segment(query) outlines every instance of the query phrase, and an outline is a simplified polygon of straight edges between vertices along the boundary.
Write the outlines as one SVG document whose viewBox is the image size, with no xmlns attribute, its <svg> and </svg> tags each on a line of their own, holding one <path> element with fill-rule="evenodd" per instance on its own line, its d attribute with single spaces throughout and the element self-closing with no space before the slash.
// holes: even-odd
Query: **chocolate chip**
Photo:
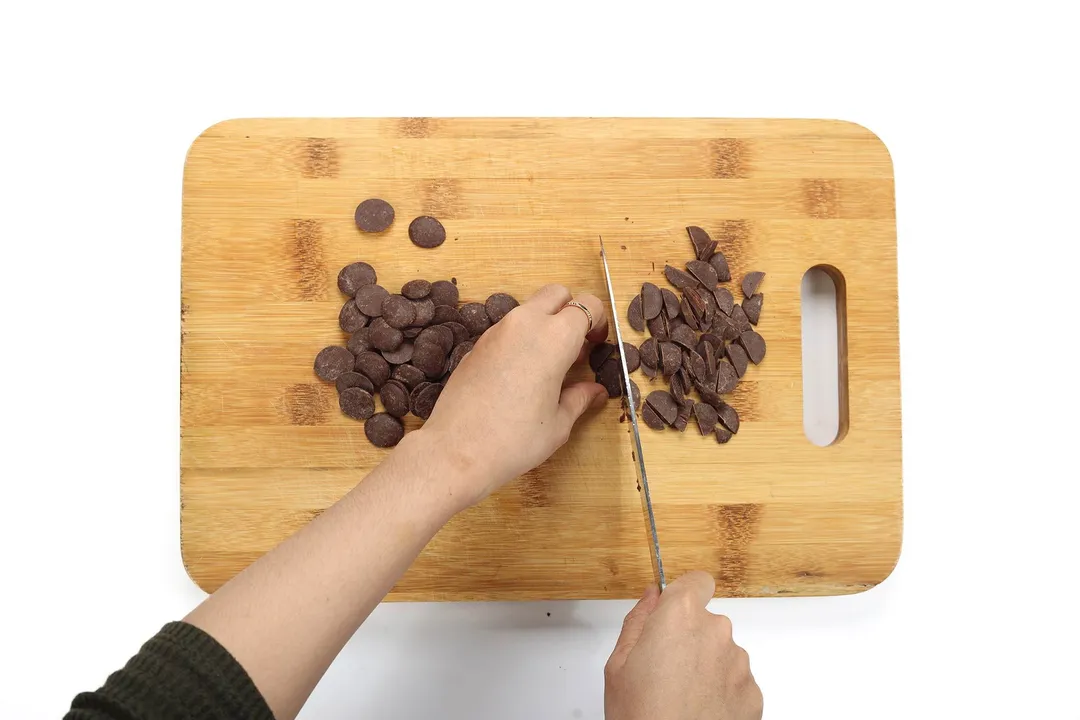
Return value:
<svg viewBox="0 0 1080 720">
<path fill-rule="evenodd" d="M 390 327 L 401 329 L 413 324 L 415 319 L 415 308 L 412 301 L 400 295 L 393 294 L 386 297 L 383 301 L 381 307 L 381 316 Z"/>
<path fill-rule="evenodd" d="M 357 355 L 354 365 L 354 370 L 363 374 L 368 377 L 371 381 L 375 389 L 379 389 L 389 378 L 390 374 L 390 367 L 386 360 L 380 355 L 369 351 Z"/>
<path fill-rule="evenodd" d="M 396 365 L 400 365 L 411 361 L 415 347 L 413 342 L 409 341 L 405 341 L 396 349 L 392 351 L 382 351 L 381 353 L 384 359 L 389 363 Z"/>
<path fill-rule="evenodd" d="M 712 333 L 718 333 L 723 341 L 732 341 L 738 338 L 739 331 L 735 325 L 735 321 L 730 317 L 723 314 L 715 316 L 711 328 Z"/>
<path fill-rule="evenodd" d="M 761 283 L 765 276 L 765 272 L 755 271 L 746 274 L 743 279 L 741 285 L 743 293 L 746 298 L 751 298 L 757 291 Z"/>
<path fill-rule="evenodd" d="M 745 350 L 751 362 L 758 364 L 764 359 L 766 352 L 766 345 L 763 337 L 755 331 L 747 331 L 740 334 L 738 342 Z"/>
<path fill-rule="evenodd" d="M 695 351 L 691 350 L 686 353 L 683 364 L 683 369 L 686 370 L 692 380 L 697 381 L 705 380 L 706 374 L 706 364 L 704 358 Z"/>
<path fill-rule="evenodd" d="M 386 383 L 382 388 L 380 392 L 380 398 L 387 413 L 398 418 L 404 417 L 409 411 L 409 395 L 405 388 L 401 383 L 391 380 Z"/>
<path fill-rule="evenodd" d="M 748 355 L 742 346 L 738 344 L 731 344 L 726 351 L 727 355 L 739 378 L 743 377 L 748 367 Z"/>
<path fill-rule="evenodd" d="M 401 295 L 411 300 L 419 300 L 425 298 L 430 294 L 432 285 L 427 280 L 421 279 L 415 279 L 405 283 L 401 289 Z"/>
<path fill-rule="evenodd" d="M 433 316 L 432 323 L 437 324 L 443 324 L 451 322 L 461 324 L 462 320 L 461 315 L 456 307 L 452 307 L 447 305 L 436 305 Z"/>
<path fill-rule="evenodd" d="M 722 425 L 717 424 L 714 429 L 716 441 L 721 444 L 725 444 L 732 438 L 733 434 Z"/>
<path fill-rule="evenodd" d="M 377 275 L 372 266 L 363 262 L 355 262 L 344 267 L 339 273 L 337 280 L 338 287 L 341 292 L 351 297 L 355 296 L 358 289 L 366 285 L 374 285 L 377 281 Z"/>
<path fill-rule="evenodd" d="M 410 301 L 413 305 L 415 313 L 415 318 L 412 325 L 423 327 L 433 323 L 435 311 L 435 306 L 433 302 L 429 297 L 424 299 Z"/>
<path fill-rule="evenodd" d="M 714 353 L 713 348 L 714 348 L 712 343 L 705 339 L 705 335 L 700 336 L 695 347 L 695 352 L 703 358 L 707 359 L 708 353 Z M 715 357 L 714 354 L 711 356 Z"/>
<path fill-rule="evenodd" d="M 639 350 L 641 365 L 654 369 L 660 364 L 658 343 L 655 339 L 649 338 L 643 342 Z"/>
<path fill-rule="evenodd" d="M 642 312 L 644 317 L 647 321 L 657 317 L 660 313 L 663 307 L 663 299 L 659 288 L 654 284 L 650 282 L 644 282 L 641 290 Z"/>
<path fill-rule="evenodd" d="M 716 252 L 709 260 L 710 264 L 716 272 L 718 282 L 727 282 L 731 280 L 731 276 L 730 271 L 726 257 L 722 252 Z"/>
<path fill-rule="evenodd" d="M 405 338 L 408 339 L 414 339 L 421 333 L 424 328 L 423 327 L 414 325 L 403 329 L 402 331 Z"/>
<path fill-rule="evenodd" d="M 740 426 L 740 422 L 738 414 L 735 408 L 728 404 L 724 403 L 721 407 L 717 408 L 718 418 L 720 423 L 733 434 L 737 433 Z"/>
<path fill-rule="evenodd" d="M 648 378 L 652 379 L 656 378 L 658 374 L 658 370 L 654 367 L 650 367 L 643 364 L 642 363 L 641 368 L 642 373 Z"/>
<path fill-rule="evenodd" d="M 410 391 L 422 382 L 426 382 L 426 376 L 420 369 L 408 364 L 402 364 L 395 368 L 392 374 L 392 379 L 399 381 Z"/>
<path fill-rule="evenodd" d="M 620 362 L 616 358 L 610 357 L 601 367 L 596 374 L 596 381 L 605 387 L 610 398 L 620 397 L 624 393 Z"/>
<path fill-rule="evenodd" d="M 453 345 L 456 346 L 469 340 L 470 336 L 468 330 L 459 322 L 452 321 L 443 323 L 442 326 L 450 330 L 453 338 Z"/>
<path fill-rule="evenodd" d="M 721 395 L 730 394 L 737 387 L 739 380 L 739 376 L 731 363 L 726 360 L 722 360 L 717 363 L 715 388 L 717 393 Z"/>
<path fill-rule="evenodd" d="M 371 393 L 359 387 L 351 387 L 346 389 L 339 394 L 339 408 L 345 415 L 358 420 L 366 420 L 372 416 L 375 410 L 375 404 Z"/>
<path fill-rule="evenodd" d="M 441 348 L 444 356 L 448 354 L 455 345 L 453 332 L 447 327 L 440 325 L 435 326 L 431 326 L 422 331 L 415 341 L 417 345 L 432 343 L 436 344 Z"/>
<path fill-rule="evenodd" d="M 628 308 L 628 319 L 629 323 L 633 329 L 639 332 L 644 331 L 645 325 L 644 317 L 642 307 L 641 294 L 637 294 L 630 302 Z"/>
<path fill-rule="evenodd" d="M 356 208 L 354 216 L 355 223 L 360 230 L 366 232 L 381 232 L 389 228 L 395 217 L 394 208 L 387 202 L 376 197 L 362 201 Z"/>
<path fill-rule="evenodd" d="M 598 373 L 603 365 L 611 356 L 615 349 L 614 344 L 603 342 L 596 345 L 589 353 L 589 363 L 594 373 Z"/>
<path fill-rule="evenodd" d="M 346 347 L 353 355 L 357 355 L 363 352 L 372 350 L 374 346 L 370 340 L 371 328 L 362 328 L 351 335 Z"/>
<path fill-rule="evenodd" d="M 699 402 L 694 404 L 693 411 L 701 436 L 704 436 L 713 433 L 718 419 L 718 414 L 715 408 L 708 404 Z"/>
<path fill-rule="evenodd" d="M 657 390 L 650 393 L 645 399 L 646 405 L 650 407 L 668 424 L 674 423 L 678 413 L 679 405 L 669 392 L 661 390 Z"/>
<path fill-rule="evenodd" d="M 452 373 L 457 367 L 467 354 L 471 351 L 474 346 L 473 342 L 468 340 L 460 344 L 456 345 L 450 353 L 448 373 Z"/>
<path fill-rule="evenodd" d="M 717 285 L 717 277 L 716 272 L 712 266 L 708 263 L 700 260 L 692 260 L 686 264 L 687 271 L 702 284 L 706 290 L 711 292 Z"/>
<path fill-rule="evenodd" d="M 731 315 L 734 305 L 734 298 L 732 294 L 727 288 L 721 287 L 716 287 L 712 293 L 720 311 L 726 315 Z"/>
<path fill-rule="evenodd" d="M 695 403 L 692 399 L 687 398 L 679 404 L 679 410 L 672 427 L 681 433 L 685 431 Z"/>
<path fill-rule="evenodd" d="M 688 226 L 686 229 L 693 246 L 695 258 L 708 260 L 702 256 L 713 242 L 707 232 L 703 229 L 697 226 Z"/>
<path fill-rule="evenodd" d="M 715 408 L 721 407 L 724 403 L 719 393 L 712 387 L 703 383 L 698 383 L 695 386 L 702 400 Z"/>
<path fill-rule="evenodd" d="M 402 331 L 393 327 L 388 326 L 380 327 L 371 333 L 371 343 L 377 350 L 390 352 L 397 349 L 402 345 L 404 338 Z"/>
<path fill-rule="evenodd" d="M 750 331 L 752 328 L 748 318 L 744 310 L 740 305 L 736 304 L 733 308 L 732 312 L 730 315 L 731 321 L 736 330 L 740 333 Z"/>
<path fill-rule="evenodd" d="M 684 297 L 688 302 L 698 320 L 699 326 L 707 320 L 711 322 L 711 318 L 706 318 L 706 314 L 708 306 L 705 297 L 705 293 L 697 288 L 691 288 L 684 291 Z"/>
<path fill-rule="evenodd" d="M 517 300 L 512 296 L 506 293 L 494 293 L 488 297 L 484 305 L 488 316 L 492 324 L 497 323 L 519 304 Z"/>
<path fill-rule="evenodd" d="M 666 315 L 659 315 L 651 319 L 646 322 L 648 328 L 651 335 L 658 340 L 668 341 L 668 321 Z"/>
<path fill-rule="evenodd" d="M 635 372 L 640 366 L 640 354 L 637 348 L 628 342 L 623 342 L 622 347 L 623 349 L 622 354 L 626 362 L 628 372 Z"/>
<path fill-rule="evenodd" d="M 703 381 L 715 387 L 716 377 L 716 367 L 718 359 L 712 343 L 704 342 L 704 346 L 705 354 L 701 355 L 703 363 L 702 365 L 703 373 L 695 381 Z"/>
<path fill-rule="evenodd" d="M 367 420 L 364 426 L 366 435 L 369 441 L 377 447 L 384 448 L 392 447 L 399 443 L 404 435 L 404 426 L 400 420 L 386 413 L 377 413 Z"/>
<path fill-rule="evenodd" d="M 314 371 L 319 378 L 327 382 L 334 382 L 340 375 L 353 369 L 354 359 L 353 354 L 344 347 L 336 346 L 330 346 L 321 350 L 317 355 L 314 362 Z"/>
<path fill-rule="evenodd" d="M 444 227 L 436 218 L 429 216 L 421 216 L 414 219 L 409 225 L 408 232 L 411 241 L 416 245 L 423 248 L 436 248 L 446 240 L 446 233 Z"/>
<path fill-rule="evenodd" d="M 413 387 L 410 393 L 410 408 L 414 415 L 416 413 L 417 401 L 421 393 L 430 387 L 439 385 L 440 383 L 424 380 Z"/>
<path fill-rule="evenodd" d="M 461 321 L 473 338 L 482 334 L 491 326 L 491 322 L 488 316 L 484 305 L 477 303 L 467 303 L 460 308 Z"/>
<path fill-rule="evenodd" d="M 672 285 L 683 291 L 687 289 L 697 287 L 698 283 L 696 279 L 688 273 L 672 266 L 666 265 L 664 271 L 665 276 Z"/>
<path fill-rule="evenodd" d="M 664 430 L 666 426 L 663 420 L 657 412 L 652 407 L 647 404 L 645 404 L 642 409 L 641 415 L 644 423 L 653 430 Z"/>
<path fill-rule="evenodd" d="M 339 325 L 342 330 L 348 333 L 353 333 L 367 325 L 368 319 L 356 306 L 354 301 L 351 299 L 344 304 L 339 312 Z"/>
<path fill-rule="evenodd" d="M 418 393 L 414 391 L 415 401 L 412 408 L 413 413 L 418 417 L 424 420 L 428 420 L 432 412 L 442 391 L 442 385 L 436 383 L 432 383 L 419 391 Z"/>
<path fill-rule="evenodd" d="M 386 328 L 390 327 L 386 321 L 381 316 L 373 318 L 367 328 L 373 333 L 381 328 Z"/>
<path fill-rule="evenodd" d="M 336 388 L 339 394 L 346 389 L 353 387 L 358 387 L 370 393 L 374 393 L 374 387 L 367 377 L 359 373 L 350 370 L 339 375 L 335 382 Z"/>
<path fill-rule="evenodd" d="M 412 364 L 424 372 L 428 378 L 439 378 L 445 370 L 447 359 L 447 353 L 438 342 L 420 342 L 422 338 L 418 336 L 413 353 Z"/>
<path fill-rule="evenodd" d="M 687 390 L 683 382 L 681 372 L 671 375 L 670 386 L 670 393 L 680 405 L 686 399 L 685 397 Z"/>
<path fill-rule="evenodd" d="M 356 295 L 355 302 L 360 311 L 369 317 L 381 317 L 383 301 L 389 297 L 389 292 L 378 285 L 365 285 L 358 289 Z"/>
<path fill-rule="evenodd" d="M 757 293 L 745 300 L 742 304 L 743 309 L 750 323 L 756 326 L 759 321 L 763 303 L 763 294 Z"/>
<path fill-rule="evenodd" d="M 673 319 L 679 315 L 680 309 L 680 302 L 678 296 L 668 288 L 661 288 L 661 292 L 664 308 L 668 319 Z"/>
<path fill-rule="evenodd" d="M 641 404 L 641 397 L 640 390 L 637 384 L 631 378 L 630 383 L 632 395 L 632 400 L 635 411 L 639 411 Z"/>
<path fill-rule="evenodd" d="M 701 329 L 697 316 L 692 307 L 689 300 L 684 296 L 680 304 L 680 313 L 681 317 L 685 318 L 685 323 L 693 330 L 697 331 Z"/>
<path fill-rule="evenodd" d="M 710 327 L 715 315 L 720 313 L 718 304 L 712 292 L 702 292 L 701 295 L 705 302 L 705 311 L 700 321 L 702 328 L 706 328 Z"/>
<path fill-rule="evenodd" d="M 664 376 L 669 376 L 675 373 L 681 366 L 681 352 L 675 344 L 668 342 L 661 342 L 659 345 L 660 349 L 661 361 Z"/>
<path fill-rule="evenodd" d="M 680 326 L 671 333 L 671 341 L 688 350 L 692 350 L 697 342 L 697 337 L 691 327 L 685 326 Z"/>
<path fill-rule="evenodd" d="M 436 306 L 448 306 L 456 308 L 459 301 L 459 291 L 455 284 L 444 280 L 440 280 L 432 283 L 429 296 Z"/>
</svg>

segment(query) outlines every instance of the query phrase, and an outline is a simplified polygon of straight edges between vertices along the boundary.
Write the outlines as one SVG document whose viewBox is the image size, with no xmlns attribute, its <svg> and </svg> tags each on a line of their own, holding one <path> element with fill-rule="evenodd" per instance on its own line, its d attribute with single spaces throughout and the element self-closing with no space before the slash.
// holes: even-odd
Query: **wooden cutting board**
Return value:
<svg viewBox="0 0 1080 720">
<path fill-rule="evenodd" d="M 664 285 L 663 267 L 692 257 L 685 225 L 700 224 L 720 242 L 737 280 L 748 270 L 765 270 L 765 307 L 759 329 L 769 342 L 766 361 L 750 370 L 733 398 L 744 425 L 726 447 L 695 432 L 643 432 L 668 577 L 699 567 L 715 574 L 719 596 L 829 595 L 863 591 L 887 578 L 899 555 L 901 539 L 901 431 L 894 196 L 891 157 L 876 136 L 858 125 L 835 121 L 676 119 L 408 119 L 232 120 L 213 126 L 195 141 L 186 160 L 183 184 L 181 406 L 181 540 L 186 569 L 201 587 L 210 592 L 340 498 L 386 455 L 366 442 L 362 425 L 338 412 L 335 389 L 316 380 L 311 364 L 319 348 L 346 340 L 336 323 L 342 300 L 334 282 L 341 266 L 360 259 L 372 264 L 388 289 L 414 278 L 456 278 L 464 303 L 503 290 L 523 299 L 549 280 L 606 297 L 596 237 L 602 234 L 610 250 L 620 315 L 645 279 Z M 612 403 L 551 460 L 453 521 L 436 537 L 389 596 L 395 600 L 631 598 L 639 595 L 651 577 L 634 472 L 618 404 Z M 828 447 L 814 446 L 803 434 L 799 282 L 808 268 L 833 267 L 846 295 L 846 405 L 843 439 Z M 358 201 L 381 196 L 396 206 L 397 218 L 389 232 L 362 236 L 352 218 Z M 407 225 L 419 214 L 433 214 L 445 223 L 449 240 L 436 250 L 422 250 L 407 241 Z M 659 388 L 637 374 L 643 391 Z"/>
</svg>

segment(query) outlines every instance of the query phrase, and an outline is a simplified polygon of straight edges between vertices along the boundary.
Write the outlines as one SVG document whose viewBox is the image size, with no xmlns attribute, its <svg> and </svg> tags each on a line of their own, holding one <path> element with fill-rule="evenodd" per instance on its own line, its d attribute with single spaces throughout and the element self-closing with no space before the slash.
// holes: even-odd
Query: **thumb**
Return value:
<svg viewBox="0 0 1080 720">
<path fill-rule="evenodd" d="M 568 385 L 562 389 L 559 402 L 559 408 L 560 422 L 564 424 L 564 429 L 569 430 L 576 422 L 594 403 L 599 404 L 602 398 L 607 398 L 607 392 L 602 385 L 594 382 L 583 381 Z"/>
<path fill-rule="evenodd" d="M 646 590 L 643 596 L 625 618 L 619 638 L 608 662 L 614 667 L 619 667 L 624 663 L 642 635 L 646 622 L 659 603 L 660 595 L 659 587 L 651 584 Z"/>
</svg>

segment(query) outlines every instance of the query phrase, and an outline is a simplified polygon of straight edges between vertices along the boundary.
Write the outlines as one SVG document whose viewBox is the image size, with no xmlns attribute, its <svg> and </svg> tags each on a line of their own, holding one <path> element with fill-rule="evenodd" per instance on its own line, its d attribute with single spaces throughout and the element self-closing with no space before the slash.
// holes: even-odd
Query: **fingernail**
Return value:
<svg viewBox="0 0 1080 720">
<path fill-rule="evenodd" d="M 603 390 L 595 395 L 591 403 L 591 407 L 595 409 L 603 406 L 606 402 L 608 398 L 607 390 Z"/>
</svg>

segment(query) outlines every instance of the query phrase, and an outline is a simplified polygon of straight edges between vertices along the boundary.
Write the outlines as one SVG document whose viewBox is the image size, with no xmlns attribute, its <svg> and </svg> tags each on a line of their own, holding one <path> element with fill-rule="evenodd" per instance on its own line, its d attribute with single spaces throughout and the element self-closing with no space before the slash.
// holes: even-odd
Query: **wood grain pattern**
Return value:
<svg viewBox="0 0 1080 720">
<path fill-rule="evenodd" d="M 362 425 L 339 414 L 334 388 L 316 380 L 311 363 L 320 347 L 345 340 L 335 321 L 342 301 L 334 282 L 339 267 L 361 258 L 376 267 L 382 284 L 394 289 L 411 278 L 456 276 L 464 302 L 503 290 L 523 298 L 549 280 L 606 297 L 596 237 L 605 236 L 620 312 L 646 278 L 663 284 L 662 267 L 691 257 L 684 226 L 698 223 L 720 240 L 736 278 L 752 268 L 767 271 L 761 330 L 769 343 L 766 362 L 751 369 L 734 398 L 744 427 L 725 447 L 690 433 L 644 433 L 665 564 L 671 578 L 696 567 L 713 572 L 721 596 L 825 595 L 860 592 L 884 580 L 898 559 L 901 539 L 901 457 L 895 219 L 891 160 L 880 140 L 859 125 L 834 121 L 673 119 L 403 119 L 234 120 L 212 126 L 194 142 L 185 164 L 183 204 L 181 400 L 181 526 L 184 563 L 195 582 L 210 592 L 338 499 L 385 455 L 365 441 Z M 636 598 L 651 578 L 629 446 L 614 402 L 546 464 L 452 521 L 432 542 L 390 595 L 395 600 Z M 823 449 L 808 442 L 802 429 L 800 283 L 806 269 L 826 265 L 842 275 L 846 297 L 848 431 L 841 441 Z M 382 235 L 362 236 L 352 222 L 357 202 L 373 196 L 388 199 L 398 211 L 395 224 Z M 407 222 L 420 213 L 442 218 L 449 238 L 439 249 L 421 250 L 407 241 Z"/>
</svg>

